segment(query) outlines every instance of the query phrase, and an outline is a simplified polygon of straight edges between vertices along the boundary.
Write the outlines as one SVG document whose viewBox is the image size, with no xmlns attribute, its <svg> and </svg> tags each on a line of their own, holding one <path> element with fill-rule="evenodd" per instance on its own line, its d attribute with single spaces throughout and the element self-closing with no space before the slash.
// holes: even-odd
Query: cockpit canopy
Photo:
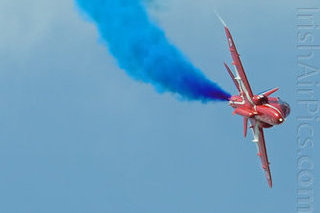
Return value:
<svg viewBox="0 0 320 213">
<path fill-rule="evenodd" d="M 280 107 L 283 114 L 285 118 L 290 114 L 290 108 L 289 104 L 283 101 L 279 98 L 278 97 Z"/>
<path fill-rule="evenodd" d="M 278 97 L 279 98 L 272 97 L 268 97 L 267 102 L 269 104 L 274 106 L 278 108 L 280 108 L 282 114 L 285 119 L 290 113 L 290 107 L 288 103 L 282 100 Z"/>
</svg>

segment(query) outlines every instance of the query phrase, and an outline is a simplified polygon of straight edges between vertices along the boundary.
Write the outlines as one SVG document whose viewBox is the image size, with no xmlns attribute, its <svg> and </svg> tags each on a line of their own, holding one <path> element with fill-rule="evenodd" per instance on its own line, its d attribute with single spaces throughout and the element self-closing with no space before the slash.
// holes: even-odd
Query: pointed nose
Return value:
<svg viewBox="0 0 320 213">
<path fill-rule="evenodd" d="M 274 120 L 276 124 L 280 124 L 284 122 L 284 119 L 282 115 L 278 113 L 274 113 Z"/>
</svg>

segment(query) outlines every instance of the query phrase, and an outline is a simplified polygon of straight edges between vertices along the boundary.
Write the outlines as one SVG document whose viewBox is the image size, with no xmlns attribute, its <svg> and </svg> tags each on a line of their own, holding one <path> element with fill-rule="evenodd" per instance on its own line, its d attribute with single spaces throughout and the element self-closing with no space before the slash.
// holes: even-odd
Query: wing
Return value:
<svg viewBox="0 0 320 213">
<path fill-rule="evenodd" d="M 271 173 L 269 165 L 270 164 L 268 160 L 267 152 L 264 138 L 264 134 L 263 129 L 259 126 L 259 122 L 254 119 L 250 119 L 250 122 L 252 126 L 254 137 L 254 138 L 253 142 L 256 143 L 257 147 L 258 154 L 257 154 L 260 158 L 262 165 L 262 167 L 265 173 L 266 178 L 271 189 L 272 187 L 272 180 Z"/>
<path fill-rule="evenodd" d="M 245 99 L 249 101 L 252 105 L 254 105 L 252 100 L 253 94 L 250 85 L 248 81 L 241 62 L 240 57 L 238 53 L 229 29 L 225 26 L 225 31 L 227 38 L 229 47 L 233 61 L 233 64 L 235 68 L 237 76 L 235 78 L 239 83 L 240 88 L 242 93 L 243 93 Z"/>
<path fill-rule="evenodd" d="M 238 81 L 236 79 L 234 75 L 226 63 L 224 63 L 225 66 L 227 70 L 235 85 L 238 91 L 241 92 L 240 86 Z"/>
</svg>

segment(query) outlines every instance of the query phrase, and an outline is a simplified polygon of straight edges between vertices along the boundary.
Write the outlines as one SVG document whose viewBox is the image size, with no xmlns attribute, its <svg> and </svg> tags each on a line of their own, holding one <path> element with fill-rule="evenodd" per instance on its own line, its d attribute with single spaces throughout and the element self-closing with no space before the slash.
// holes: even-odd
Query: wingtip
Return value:
<svg viewBox="0 0 320 213">
<path fill-rule="evenodd" d="M 267 178 L 269 187 L 272 188 L 272 178 L 270 172 L 268 175 L 267 173 Z"/>
</svg>

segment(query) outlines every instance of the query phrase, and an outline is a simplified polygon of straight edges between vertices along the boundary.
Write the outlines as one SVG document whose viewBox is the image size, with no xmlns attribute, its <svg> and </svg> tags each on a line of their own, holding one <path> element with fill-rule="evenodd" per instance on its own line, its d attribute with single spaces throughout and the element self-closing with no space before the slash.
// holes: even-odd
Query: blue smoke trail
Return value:
<svg viewBox="0 0 320 213">
<path fill-rule="evenodd" d="M 151 84 L 159 91 L 170 91 L 174 93 L 179 94 L 182 98 L 190 100 L 198 100 L 205 102 L 215 100 L 227 100 L 231 96 L 216 84 L 207 79 L 201 71 L 193 66 L 167 39 L 164 32 L 149 20 L 146 10 L 143 6 L 141 0 L 76 0 L 81 9 L 96 23 L 99 32 L 104 41 L 106 41 L 110 52 L 117 59 L 119 66 L 135 79 Z"/>
</svg>

